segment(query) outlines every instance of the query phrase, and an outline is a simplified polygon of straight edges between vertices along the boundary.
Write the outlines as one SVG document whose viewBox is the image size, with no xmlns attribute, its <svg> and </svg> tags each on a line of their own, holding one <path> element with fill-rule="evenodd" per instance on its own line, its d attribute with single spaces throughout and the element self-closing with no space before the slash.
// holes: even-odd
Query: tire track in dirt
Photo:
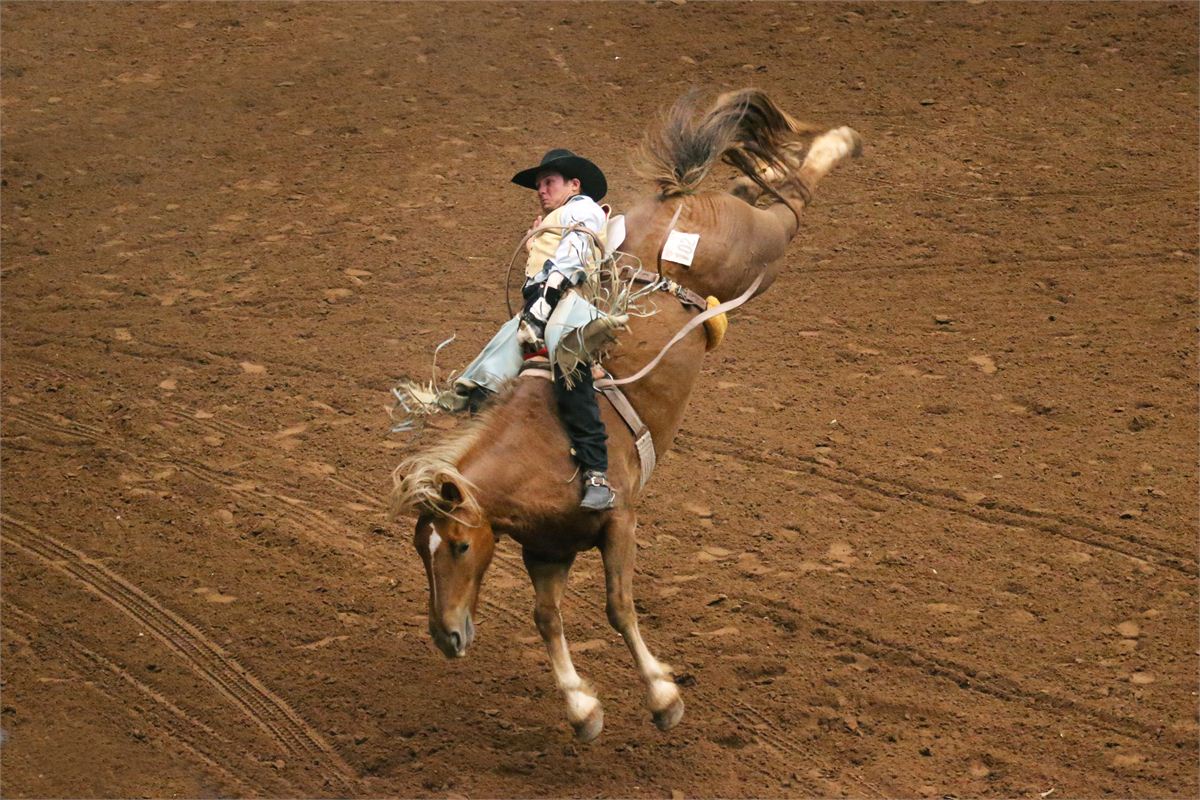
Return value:
<svg viewBox="0 0 1200 800">
<path fill-rule="evenodd" d="M 1131 253 L 1118 256 L 1087 253 L 1033 256 L 1017 253 L 999 253 L 984 260 L 964 261 L 936 261 L 926 260 L 859 265 L 847 264 L 832 267 L 808 266 L 803 267 L 805 274 L 865 274 L 899 272 L 911 274 L 923 271 L 945 269 L 949 270 L 978 272 L 995 266 L 992 259 L 997 263 L 1003 262 L 1006 270 L 1044 268 L 1049 265 L 1085 262 L 1090 270 L 1096 271 L 1116 267 L 1126 268 L 1132 264 L 1146 264 L 1178 259 L 1177 251 L 1193 258 L 1197 252 L 1194 247 L 1181 247 L 1169 251 L 1165 250 L 1139 253 Z M 842 262 L 853 260 L 853 256 L 841 258 Z"/>
<path fill-rule="evenodd" d="M 1141 741 L 1165 736 L 1174 741 L 1179 738 L 1168 732 L 1165 726 L 1146 720 L 1110 712 L 1043 690 L 1034 691 L 1023 687 L 1017 677 L 996 672 L 984 673 L 975 668 L 884 637 L 851 623 L 816 614 L 783 600 L 744 592 L 743 597 L 769 608 L 806 619 L 811 630 L 820 638 L 879 660 L 918 670 L 928 677 L 948 679 L 964 691 L 972 692 L 1029 707 L 1053 716 L 1068 714 L 1087 726 Z"/>
<path fill-rule="evenodd" d="M 745 724 L 784 757 L 791 757 L 799 764 L 811 759 L 811 748 L 805 743 L 798 742 L 784 729 L 768 715 L 743 701 L 734 708 L 740 710 Z M 859 775 L 855 774 L 851 777 L 859 785 L 869 790 L 872 795 L 879 798 L 886 798 L 895 794 L 886 792 L 878 786 Z"/>
<path fill-rule="evenodd" d="M 244 439 L 249 438 L 261 444 L 267 444 L 267 438 L 251 427 L 230 421 L 218 421 L 212 417 L 196 416 L 197 412 L 178 406 L 167 404 L 168 415 L 184 423 L 198 426 L 216 434 Z M 323 479 L 357 496 L 361 500 L 379 508 L 383 507 L 384 503 L 357 485 L 333 475 L 326 475 Z"/>
<path fill-rule="evenodd" d="M 264 444 L 267 439 L 254 428 L 229 420 L 222 420 L 198 410 L 168 402 L 162 402 L 167 415 L 181 422 L 197 426 L 211 433 L 240 440 L 251 438 Z M 358 486 L 335 475 L 325 475 L 324 479 L 352 493 L 365 502 L 378 508 L 383 508 L 385 504 L 376 496 Z M 90 434 L 93 439 L 109 446 L 118 447 L 117 442 L 101 429 L 78 421 L 62 418 L 62 423 L 69 423 L 71 427 Z M 17 411 L 14 416 L 31 424 L 38 424 L 32 420 L 38 416 L 37 412 L 21 412 L 18 407 L 10 406 L 6 414 Z M 37 372 L 38 362 L 30 358 L 18 356 L 18 360 L 24 361 L 30 372 L 45 380 L 51 377 Z M 87 380 L 81 376 L 65 370 L 58 370 L 54 376 L 74 380 Z M 60 423 L 56 430 L 70 436 L 78 436 L 79 433 Z"/>
<path fill-rule="evenodd" d="M 985 507 L 967 505 L 957 491 L 945 487 L 925 486 L 912 481 L 859 471 L 841 464 L 831 467 L 812 456 L 790 453 L 755 454 L 752 445 L 719 435 L 682 431 L 679 436 L 685 441 L 698 442 L 711 451 L 745 462 L 810 474 L 827 481 L 853 489 L 860 489 L 902 502 L 912 502 L 929 508 L 969 517 L 990 524 L 1014 528 L 1034 528 L 1070 540 L 1171 569 L 1194 580 L 1198 575 L 1196 560 L 1188 554 L 1173 551 L 1146 541 L 1132 534 L 1113 530 L 1096 522 L 1057 512 L 1030 508 L 1014 503 L 997 500 Z"/>
<path fill-rule="evenodd" d="M 306 501 L 260 488 L 268 485 L 252 479 L 242 479 L 237 475 L 231 475 L 175 455 L 165 460 L 155 459 L 158 463 L 167 464 L 205 484 L 235 494 L 258 499 L 273 507 L 281 518 L 289 519 L 304 531 L 317 530 L 336 540 L 349 541 L 349 549 L 371 566 L 387 571 L 392 566 L 359 552 L 361 544 L 347 537 L 345 528 L 315 509 L 308 508 Z M 13 417 L 30 427 L 44 429 L 117 450 L 137 462 L 146 463 L 145 459 L 120 446 L 112 439 L 96 436 L 49 422 L 36 412 L 20 411 Z M 521 619 L 522 615 L 493 599 L 483 598 L 484 605 L 515 619 Z M 329 538 L 316 537 L 315 541 L 326 548 L 331 543 Z M 373 501 L 378 507 L 383 505 L 378 501 Z"/>
<path fill-rule="evenodd" d="M 812 615 L 812 621 L 835 633 L 832 639 L 841 645 L 875 658 L 910 667 L 932 677 L 946 678 L 964 690 L 1035 708 L 1052 716 L 1070 714 L 1079 722 L 1093 728 L 1144 742 L 1165 737 L 1174 743 L 1182 740 L 1169 732 L 1164 726 L 1133 717 L 1118 715 L 1045 691 L 1031 691 L 1022 687 L 1015 678 L 1001 674 L 984 677 L 974 669 L 947 659 L 924 653 L 920 649 L 892 641 L 848 623 Z"/>
<path fill-rule="evenodd" d="M 240 476 L 227 474 L 179 456 L 171 456 L 165 459 L 154 459 L 158 463 L 171 466 L 205 484 L 236 494 L 258 498 L 273 506 L 282 516 L 290 519 L 305 530 L 314 529 L 341 541 L 348 538 L 344 527 L 317 510 L 309 508 L 306 501 L 281 493 L 260 489 L 260 483 L 252 480 L 239 480 Z M 118 451 L 137 462 L 144 463 L 148 460 L 128 450 L 114 439 L 68 428 L 48 420 L 36 412 L 14 409 L 7 412 L 7 416 L 33 428 L 40 429 L 90 442 Z M 320 544 L 329 545 L 328 540 L 320 539 Z"/>
<path fill-rule="evenodd" d="M 271 789 L 246 775 L 233 772 L 225 765 L 240 759 L 247 762 L 251 769 L 261 769 L 262 765 L 220 733 L 180 708 L 160 692 L 139 680 L 122 667 L 48 625 L 10 601 L 5 602 L 5 612 L 10 624 L 14 616 L 25 623 L 22 631 L 5 625 L 9 641 L 15 631 L 46 661 L 62 664 L 73 671 L 150 730 L 153 738 L 166 749 L 178 748 L 216 773 L 243 796 L 264 796 L 281 791 L 297 796 L 302 791 L 279 776 Z M 117 685 L 103 679 L 107 674 L 117 677 Z M 138 698 L 151 701 L 148 709 L 137 702 Z M 221 752 L 211 750 L 212 743 L 219 744 Z"/>
<path fill-rule="evenodd" d="M 197 426 L 211 433 L 225 437 L 231 437 L 238 438 L 253 434 L 252 428 L 226 420 L 220 420 L 214 417 L 196 416 L 204 412 L 164 403 L 166 415 L 183 423 Z"/>
<path fill-rule="evenodd" d="M 1186 199 L 1192 190 L 1187 186 L 1170 186 L 1136 185 L 1107 187 L 1103 190 L 1089 189 L 1069 189 L 1016 191 L 992 194 L 981 194 L 912 183 L 901 183 L 870 176 L 857 176 L 849 175 L 844 178 L 848 183 L 858 183 L 895 189 L 909 196 L 915 191 L 948 199 L 978 202 L 1021 202 L 1047 200 L 1057 201 L 1072 200 L 1096 200 L 1113 202 L 1113 197 L 1120 197 L 1124 206 L 1126 198 L 1149 200 L 1164 196 Z M 954 188 L 972 188 L 968 183 Z"/>
<path fill-rule="evenodd" d="M 94 428 L 64 417 L 31 411 L 18 407 L 10 407 L 4 411 L 4 419 L 14 419 L 27 425 L 48 432 L 88 441 L 116 449 L 121 449 L 119 441 L 110 437 Z"/>
<path fill-rule="evenodd" d="M 345 761 L 284 701 L 268 689 L 263 683 L 193 625 L 165 608 L 124 579 L 101 564 L 8 514 L 0 513 L 0 518 L 6 525 L 4 540 L 33 555 L 78 581 L 86 588 L 148 630 L 166 646 L 177 654 L 201 677 L 210 683 L 289 755 L 309 762 L 333 784 L 348 788 L 357 786 L 357 776 Z"/>
<path fill-rule="evenodd" d="M 97 345 L 135 359 L 156 362 L 178 362 L 201 367 L 212 367 L 214 361 L 221 361 L 230 367 L 236 367 L 252 358 L 249 354 L 206 349 L 198 354 L 187 350 L 176 343 L 158 342 L 142 337 L 129 342 L 118 341 L 95 334 L 78 334 L 67 331 L 52 331 L 26 326 L 20 331 L 50 338 L 59 343 L 68 339 L 84 343 L 93 351 Z M 343 371 L 315 367 L 310 363 L 298 363 L 272 357 L 267 363 L 271 366 L 287 368 L 299 375 L 314 377 L 326 384 L 333 382 L 352 385 L 361 390 L 384 393 L 381 385 L 349 376 Z M 288 376 L 286 372 L 279 372 L 284 376 Z"/>
</svg>

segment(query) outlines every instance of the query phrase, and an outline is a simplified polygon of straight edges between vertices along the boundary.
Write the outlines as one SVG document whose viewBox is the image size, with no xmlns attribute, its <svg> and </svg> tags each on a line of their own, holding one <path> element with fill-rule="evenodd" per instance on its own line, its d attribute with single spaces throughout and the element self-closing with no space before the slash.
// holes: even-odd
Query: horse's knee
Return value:
<svg viewBox="0 0 1200 800">
<path fill-rule="evenodd" d="M 561 633 L 561 620 L 558 608 L 554 606 L 539 603 L 534 606 L 534 621 L 539 631 L 544 638 L 551 638 Z"/>
<path fill-rule="evenodd" d="M 611 626 L 619 632 L 623 633 L 634 622 L 634 607 L 632 598 L 623 593 L 615 597 L 610 597 L 606 605 L 607 618 Z"/>
</svg>

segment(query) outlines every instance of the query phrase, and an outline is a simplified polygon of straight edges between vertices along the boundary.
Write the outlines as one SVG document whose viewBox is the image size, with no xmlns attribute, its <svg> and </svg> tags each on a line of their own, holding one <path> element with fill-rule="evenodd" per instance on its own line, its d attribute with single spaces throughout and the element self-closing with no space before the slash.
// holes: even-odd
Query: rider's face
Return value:
<svg viewBox="0 0 1200 800">
<path fill-rule="evenodd" d="M 538 175 L 536 179 L 536 188 L 543 213 L 548 213 L 559 207 L 569 199 L 580 192 L 580 182 L 578 178 L 566 179 L 559 172 L 545 172 Z"/>
</svg>

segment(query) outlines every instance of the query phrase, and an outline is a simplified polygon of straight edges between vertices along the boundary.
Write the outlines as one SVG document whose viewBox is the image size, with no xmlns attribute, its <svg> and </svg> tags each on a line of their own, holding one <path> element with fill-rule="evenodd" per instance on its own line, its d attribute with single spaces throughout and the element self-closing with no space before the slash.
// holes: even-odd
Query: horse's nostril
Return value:
<svg viewBox="0 0 1200 800">
<path fill-rule="evenodd" d="M 455 652 L 461 652 L 462 648 L 462 636 L 457 632 L 450 632 L 449 637 L 452 645 Z"/>
</svg>

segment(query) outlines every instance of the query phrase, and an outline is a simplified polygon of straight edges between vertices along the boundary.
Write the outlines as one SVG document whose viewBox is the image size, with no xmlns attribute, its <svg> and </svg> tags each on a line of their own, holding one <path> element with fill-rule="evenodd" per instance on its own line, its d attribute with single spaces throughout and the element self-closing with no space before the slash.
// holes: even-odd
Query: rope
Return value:
<svg viewBox="0 0 1200 800">
<path fill-rule="evenodd" d="M 695 317 L 683 326 L 649 363 L 632 376 L 611 381 L 612 386 L 626 385 L 638 381 L 655 368 L 665 356 L 669 350 L 695 328 L 713 318 L 742 305 L 750 299 L 763 281 L 765 273 L 760 273 L 745 292 L 732 300 L 712 307 Z M 602 253 L 604 246 L 597 233 L 577 223 L 570 226 L 542 226 L 529 230 L 519 243 L 510 261 L 505 277 L 505 298 L 510 316 L 515 314 L 510 300 L 510 286 L 511 272 L 526 243 L 532 238 L 547 230 L 561 230 L 564 236 L 570 232 L 582 231 L 592 238 Z M 680 202 L 666 230 L 668 236 L 683 209 L 684 203 Z M 662 246 L 660 246 L 658 260 L 659 274 L 662 278 L 661 263 Z"/>
<path fill-rule="evenodd" d="M 544 232 L 553 230 L 561 231 L 564 238 L 568 233 L 577 232 L 582 232 L 588 235 L 603 255 L 604 245 L 598 234 L 579 222 L 569 226 L 541 226 L 529 230 L 518 244 L 507 268 L 504 281 L 506 306 L 510 317 L 515 315 L 511 300 L 511 273 L 526 243 L 534 237 Z"/>
<path fill-rule="evenodd" d="M 654 359 L 633 375 L 625 378 L 612 380 L 612 385 L 616 386 L 625 385 L 638 381 L 656 367 L 669 350 L 685 336 L 697 327 L 712 318 L 742 305 L 750 299 L 761 284 L 764 278 L 765 272 L 759 274 L 746 291 L 738 297 L 708 309 L 692 319 L 679 330 L 675 335 L 659 352 Z"/>
</svg>

